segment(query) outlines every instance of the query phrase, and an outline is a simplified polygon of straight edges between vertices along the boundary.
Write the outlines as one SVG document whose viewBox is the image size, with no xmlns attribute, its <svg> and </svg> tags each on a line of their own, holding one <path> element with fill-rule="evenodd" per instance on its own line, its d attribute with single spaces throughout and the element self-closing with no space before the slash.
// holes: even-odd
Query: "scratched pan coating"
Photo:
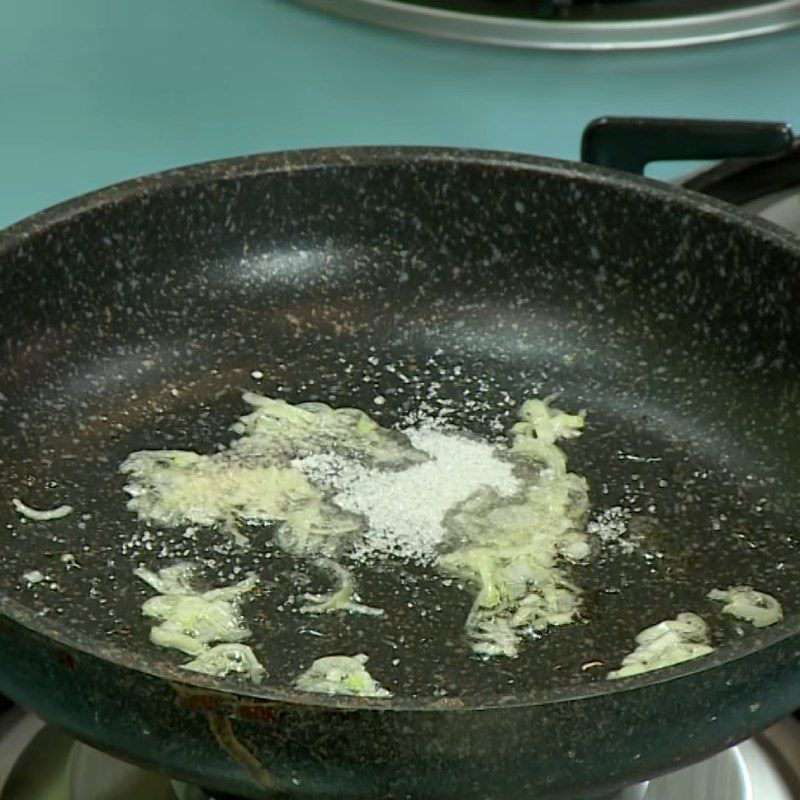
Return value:
<svg viewBox="0 0 800 800">
<path fill-rule="evenodd" d="M 711 201 L 597 169 L 490 153 L 386 149 L 284 154 L 195 167 L 106 190 L 23 222 L 0 237 L 0 290 L 5 301 L 0 406 L 0 494 L 44 507 L 67 501 L 77 513 L 50 523 L 22 522 L 4 501 L 0 606 L 12 627 L 4 640 L 0 687 L 96 742 L 172 772 L 256 797 L 252 776 L 231 777 L 213 757 L 190 769 L 179 747 L 168 759 L 118 733 L 86 734 L 86 708 L 39 698 L 69 674 L 53 667 L 14 672 L 10 647 L 29 637 L 74 659 L 94 653 L 92 670 L 213 690 L 213 697 L 248 696 L 300 708 L 360 709 L 373 729 L 385 707 L 411 714 L 460 707 L 459 726 L 480 709 L 537 708 L 627 695 L 639 710 L 645 687 L 673 683 L 675 694 L 728 682 L 738 659 L 794 640 L 797 631 L 798 441 L 798 246 L 789 237 Z M 517 660 L 472 658 L 462 630 L 473 592 L 428 570 L 390 561 L 378 568 L 354 567 L 361 595 L 387 611 L 382 618 L 328 616 L 318 620 L 296 613 L 300 593 L 326 589 L 326 576 L 275 549 L 269 529 L 250 528 L 251 548 L 232 548 L 223 533 L 204 529 L 188 540 L 181 529 L 149 531 L 126 508 L 119 465 L 132 450 L 165 447 L 209 452 L 230 440 L 245 388 L 297 402 L 313 400 L 362 408 L 385 425 L 397 424 L 422 404 L 452 403 L 456 424 L 482 437 L 513 424 L 518 403 L 531 396 L 557 395 L 560 408 L 588 410 L 584 435 L 564 445 L 572 470 L 588 477 L 593 515 L 616 504 L 631 506 L 642 542 L 631 554 L 595 543 L 590 563 L 569 568 L 585 595 L 582 619 L 525 644 Z M 255 652 L 269 672 L 261 686 L 189 675 L 177 668 L 184 656 L 150 645 L 140 605 L 154 592 L 131 575 L 139 563 L 155 569 L 185 558 L 199 563 L 199 584 L 213 586 L 254 568 L 265 586 L 243 604 Z M 615 685 L 605 681 L 642 628 L 689 609 L 708 620 L 717 652 L 705 660 Z M 395 695 L 387 702 L 302 697 L 291 692 L 291 682 L 314 658 L 334 652 L 367 652 L 370 672 Z M 705 596 L 711 588 L 748 583 L 780 597 L 787 619 L 762 633 L 725 617 Z M 694 746 L 706 751 L 761 725 L 779 711 L 774 703 L 700 740 Z M 637 766 L 621 767 L 619 781 L 682 759 L 675 739 Z M 556 787 L 596 778 L 603 754 L 585 755 Z M 785 710 L 798 698 L 797 667 L 786 668 L 780 693 Z M 514 792 L 550 785 L 517 764 Z M 768 690 L 757 670 L 747 677 L 749 708 Z M 331 764 L 348 760 L 327 738 L 316 746 Z M 450 777 L 464 770 L 464 742 L 447 761 Z M 403 784 L 373 777 L 376 789 L 390 794 Z M 22 575 L 40 570 L 46 580 L 30 587 Z M 282 749 L 276 772 L 293 758 Z"/>
</svg>

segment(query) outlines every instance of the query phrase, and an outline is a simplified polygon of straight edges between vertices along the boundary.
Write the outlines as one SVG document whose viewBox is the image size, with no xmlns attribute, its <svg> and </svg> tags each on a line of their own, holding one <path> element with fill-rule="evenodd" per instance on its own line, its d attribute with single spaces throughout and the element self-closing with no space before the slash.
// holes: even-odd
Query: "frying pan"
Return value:
<svg viewBox="0 0 800 800">
<path fill-rule="evenodd" d="M 211 790 L 249 798 L 280 796 L 552 798 L 604 794 L 729 745 L 800 705 L 800 646 L 797 597 L 800 410 L 800 243 L 792 236 L 718 201 L 611 169 L 504 153 L 391 147 L 279 153 L 193 166 L 104 189 L 33 216 L 0 234 L 1 357 L 0 491 L 38 506 L 68 502 L 76 512 L 63 520 L 23 523 L 3 501 L 0 588 L 0 690 L 92 745 Z M 439 397 L 453 401 L 458 425 L 481 436 L 516 419 L 505 398 L 557 395 L 561 408 L 588 410 L 585 434 L 564 445 L 573 470 L 588 477 L 593 513 L 622 502 L 640 510 L 642 544 L 632 554 L 604 547 L 571 574 L 584 591 L 583 619 L 527 644 L 518 659 L 473 659 L 462 630 L 472 594 L 400 563 L 356 571 L 362 596 L 387 610 L 382 619 L 330 615 L 313 623 L 283 607 L 297 587 L 324 588 L 325 577 L 277 552 L 265 561 L 268 533 L 255 531 L 249 551 L 219 545 L 224 537 L 212 530 L 185 541 L 180 530 L 151 531 L 153 542 L 126 507 L 119 465 L 132 450 L 167 447 L 211 452 L 244 409 L 241 390 L 363 408 L 385 425 L 394 424 L 430 395 L 434 382 Z M 260 570 L 269 589 L 246 603 L 255 650 L 269 671 L 264 684 L 187 674 L 179 653 L 151 645 L 140 605 L 153 592 L 131 574 L 138 563 L 159 569 L 176 556 L 205 560 L 203 579 L 216 586 L 237 567 Z M 708 657 L 625 680 L 606 680 L 643 628 L 690 609 L 710 623 L 716 650 Z M 395 694 L 390 700 L 295 693 L 291 680 L 316 657 L 334 652 L 366 652 L 371 673 Z M 710 588 L 744 583 L 776 595 L 786 610 L 784 622 L 760 631 L 724 615 L 705 596 Z M 602 123 L 586 136 L 589 153 L 608 136 Z M 384 366 L 401 364 L 412 379 L 410 387 Z M 31 586 L 22 576 L 34 568 L 46 579 Z"/>
</svg>

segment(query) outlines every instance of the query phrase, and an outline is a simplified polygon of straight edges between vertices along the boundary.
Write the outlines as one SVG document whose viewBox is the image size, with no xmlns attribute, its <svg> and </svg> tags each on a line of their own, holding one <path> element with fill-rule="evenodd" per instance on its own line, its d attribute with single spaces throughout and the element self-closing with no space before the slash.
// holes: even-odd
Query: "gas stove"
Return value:
<svg viewBox="0 0 800 800">
<path fill-rule="evenodd" d="M 152 773 L 103 753 L 75 740 L 16 707 L 0 718 L 0 800 L 233 800 L 219 796 L 212 797 L 200 790 Z M 624 790 L 615 800 L 795 800 L 800 794 L 800 768 L 796 757 L 800 749 L 800 723 L 789 717 L 753 738 L 696 764 Z"/>
<path fill-rule="evenodd" d="M 367 22 L 435 36 L 502 45 L 551 49 L 571 49 L 612 50 L 679 46 L 722 41 L 771 33 L 800 24 L 800 2 L 796 0 L 593 0 L 415 0 L 303 0 L 309 5 Z"/>
</svg>

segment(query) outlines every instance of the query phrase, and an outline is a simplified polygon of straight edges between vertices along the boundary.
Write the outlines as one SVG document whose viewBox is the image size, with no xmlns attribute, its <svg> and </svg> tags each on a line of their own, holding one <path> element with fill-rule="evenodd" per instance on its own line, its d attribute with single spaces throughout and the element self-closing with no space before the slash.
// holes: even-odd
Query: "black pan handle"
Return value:
<svg viewBox="0 0 800 800">
<path fill-rule="evenodd" d="M 601 117 L 590 122 L 584 130 L 581 146 L 581 159 L 585 162 L 643 175 L 646 164 L 655 161 L 684 160 L 713 160 L 775 156 L 791 151 L 794 141 L 793 129 L 787 123 L 627 117 Z"/>
</svg>

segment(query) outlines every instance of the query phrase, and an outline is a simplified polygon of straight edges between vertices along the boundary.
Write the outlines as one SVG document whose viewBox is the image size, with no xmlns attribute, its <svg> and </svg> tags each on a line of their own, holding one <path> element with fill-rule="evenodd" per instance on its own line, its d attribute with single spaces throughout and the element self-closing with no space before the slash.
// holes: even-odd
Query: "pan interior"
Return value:
<svg viewBox="0 0 800 800">
<path fill-rule="evenodd" d="M 704 597 L 713 588 L 748 583 L 781 599 L 789 626 L 796 624 L 797 469 L 798 442 L 797 313 L 787 300 L 798 288 L 796 257 L 760 232 L 661 193 L 555 169 L 434 160 L 367 161 L 361 164 L 216 177 L 180 190 L 172 184 L 94 207 L 0 254 L 0 292 L 14 299 L 3 320 L 0 494 L 43 507 L 67 501 L 77 513 L 59 521 L 23 523 L 4 502 L 0 592 L 26 608 L 26 624 L 105 652 L 110 645 L 124 663 L 159 674 L 186 659 L 150 644 L 140 605 L 153 592 L 131 575 L 139 563 L 155 569 L 183 559 L 198 562 L 202 583 L 217 586 L 243 571 L 257 570 L 267 588 L 244 604 L 255 651 L 269 672 L 260 694 L 286 687 L 314 658 L 336 652 L 369 654 L 369 671 L 399 698 L 459 697 L 496 698 L 603 682 L 644 627 L 691 609 L 708 620 L 714 641 L 732 656 L 757 635 Z M 583 618 L 525 644 L 518 659 L 473 659 L 462 628 L 474 593 L 426 569 L 389 561 L 378 569 L 355 566 L 361 596 L 386 610 L 383 618 L 329 616 L 311 619 L 295 612 L 299 593 L 325 589 L 325 576 L 274 548 L 269 529 L 250 529 L 251 549 L 237 550 L 219 531 L 147 530 L 126 508 L 119 465 L 133 449 L 170 448 L 210 452 L 231 440 L 230 424 L 245 411 L 243 389 L 283 398 L 362 408 L 384 425 L 398 425 L 424 403 L 434 413 L 447 405 L 457 426 L 487 438 L 512 425 L 523 399 L 556 395 L 558 407 L 588 412 L 584 435 L 564 445 L 571 470 L 588 477 L 593 517 L 618 505 L 630 511 L 629 535 L 639 538 L 631 553 L 595 540 L 592 560 L 569 571 L 584 593 Z M 22 575 L 38 569 L 46 579 L 31 587 Z M 64 554 L 72 554 L 81 567 L 66 568 Z"/>
</svg>

